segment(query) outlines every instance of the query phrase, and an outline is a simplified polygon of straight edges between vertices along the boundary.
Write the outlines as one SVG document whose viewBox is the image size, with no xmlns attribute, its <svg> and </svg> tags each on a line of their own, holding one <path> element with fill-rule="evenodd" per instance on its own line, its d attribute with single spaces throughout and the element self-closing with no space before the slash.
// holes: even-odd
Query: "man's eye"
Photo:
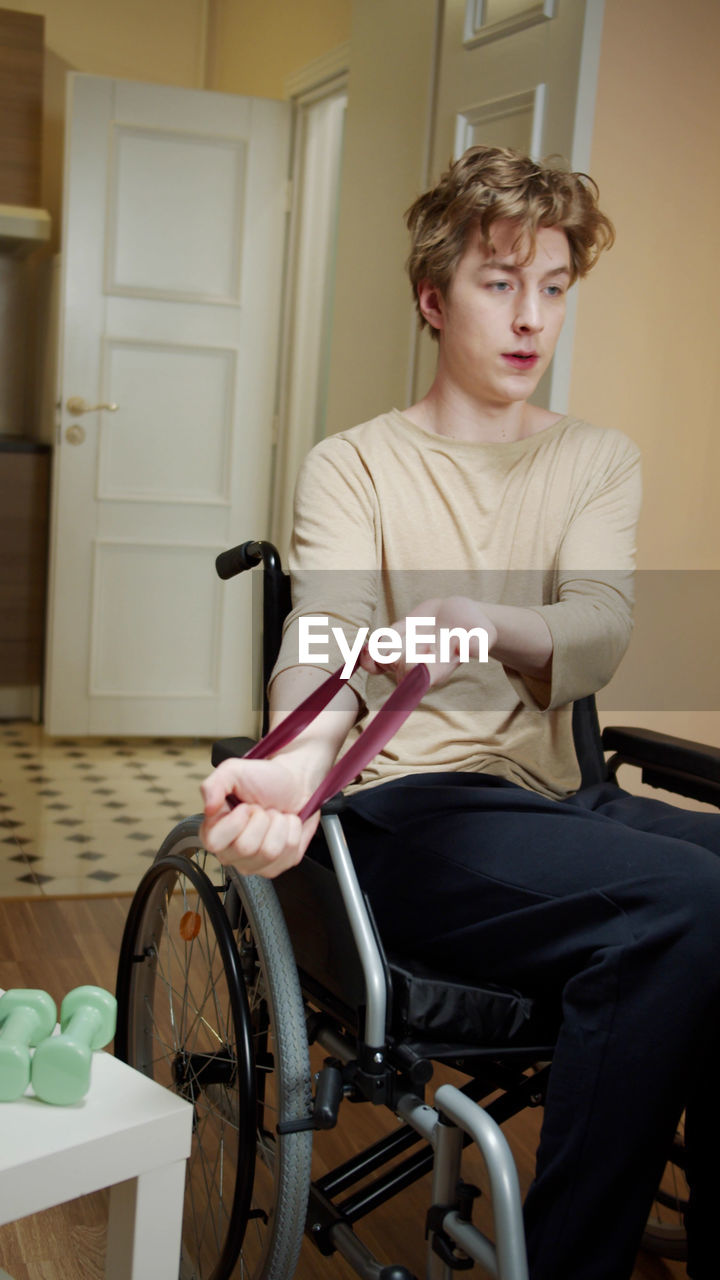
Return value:
<svg viewBox="0 0 720 1280">
<path fill-rule="evenodd" d="M 546 293 L 551 297 L 555 297 L 562 296 L 563 291 L 561 287 L 556 285 L 546 286 Z"/>
<path fill-rule="evenodd" d="M 490 289 L 503 292 L 508 290 L 510 287 L 509 281 L 494 281 L 489 284 Z"/>
</svg>

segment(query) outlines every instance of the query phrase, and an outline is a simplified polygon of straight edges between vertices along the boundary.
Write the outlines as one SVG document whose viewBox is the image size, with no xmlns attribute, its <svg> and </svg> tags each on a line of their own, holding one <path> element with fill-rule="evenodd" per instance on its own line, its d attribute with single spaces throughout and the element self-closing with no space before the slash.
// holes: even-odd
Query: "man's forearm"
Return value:
<svg viewBox="0 0 720 1280">
<path fill-rule="evenodd" d="M 284 763 L 301 777 L 310 794 L 324 778 L 333 764 L 350 730 L 358 717 L 359 707 L 358 697 L 348 684 L 340 689 L 331 702 L 301 734 L 278 753 Z M 273 682 L 270 695 L 270 727 L 274 728 L 306 697 L 327 679 L 327 673 L 316 668 L 307 666 L 291 668 L 280 673 Z"/>
</svg>

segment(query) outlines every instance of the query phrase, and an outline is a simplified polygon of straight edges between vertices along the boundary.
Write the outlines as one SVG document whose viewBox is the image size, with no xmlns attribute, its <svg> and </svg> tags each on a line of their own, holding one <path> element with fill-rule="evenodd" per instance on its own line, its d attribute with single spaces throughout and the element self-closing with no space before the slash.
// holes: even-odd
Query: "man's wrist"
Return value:
<svg viewBox="0 0 720 1280">
<path fill-rule="evenodd" d="M 497 638 L 491 655 L 506 666 L 537 679 L 549 680 L 552 665 L 553 647 L 552 635 L 543 617 L 535 610 L 521 606 L 490 604 L 482 607 L 488 619 L 496 628 Z"/>
</svg>

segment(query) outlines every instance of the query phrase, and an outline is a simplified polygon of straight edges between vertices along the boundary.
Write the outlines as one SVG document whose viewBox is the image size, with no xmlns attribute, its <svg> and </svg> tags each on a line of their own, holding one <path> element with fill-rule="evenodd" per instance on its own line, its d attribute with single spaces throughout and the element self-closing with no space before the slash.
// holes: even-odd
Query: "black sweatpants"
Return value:
<svg viewBox="0 0 720 1280">
<path fill-rule="evenodd" d="M 343 822 L 362 886 L 368 894 L 387 947 L 470 979 L 485 978 L 562 1004 L 562 1024 L 553 1063 L 534 1181 L 525 1204 L 531 1280 L 623 1280 L 631 1275 L 642 1231 L 681 1111 L 687 1105 L 686 1138 L 693 1190 L 689 1218 L 690 1274 L 698 1280 L 718 1280 L 718 1260 L 711 1243 L 720 1197 L 720 1122 L 714 1089 L 720 1036 L 720 815 L 695 813 L 627 794 L 610 783 L 584 790 L 566 802 L 554 802 L 506 781 L 476 775 L 435 773 L 410 777 L 353 795 Z"/>
</svg>

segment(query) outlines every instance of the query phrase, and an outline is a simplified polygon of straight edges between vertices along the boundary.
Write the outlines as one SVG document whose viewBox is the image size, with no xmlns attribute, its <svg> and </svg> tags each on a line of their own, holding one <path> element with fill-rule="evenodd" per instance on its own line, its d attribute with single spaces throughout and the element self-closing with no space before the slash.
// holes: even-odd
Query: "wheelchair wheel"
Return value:
<svg viewBox="0 0 720 1280">
<path fill-rule="evenodd" d="M 684 1220 L 684 1214 L 688 1201 L 688 1189 L 685 1173 L 684 1122 L 681 1122 L 643 1236 L 642 1247 L 647 1251 L 672 1260 L 687 1260 L 687 1241 Z"/>
<path fill-rule="evenodd" d="M 130 908 L 119 961 L 116 1055 L 192 1102 L 194 1109 L 192 1150 L 187 1169 L 180 1280 L 224 1280 L 234 1274 L 248 1280 L 291 1280 L 303 1235 L 310 1178 L 311 1133 L 276 1134 L 277 1121 L 307 1117 L 311 1102 L 310 1073 L 303 1005 L 286 927 L 273 887 L 267 881 L 229 877 L 220 864 L 201 849 L 198 817 L 181 822 L 169 835 L 138 888 Z"/>
</svg>

